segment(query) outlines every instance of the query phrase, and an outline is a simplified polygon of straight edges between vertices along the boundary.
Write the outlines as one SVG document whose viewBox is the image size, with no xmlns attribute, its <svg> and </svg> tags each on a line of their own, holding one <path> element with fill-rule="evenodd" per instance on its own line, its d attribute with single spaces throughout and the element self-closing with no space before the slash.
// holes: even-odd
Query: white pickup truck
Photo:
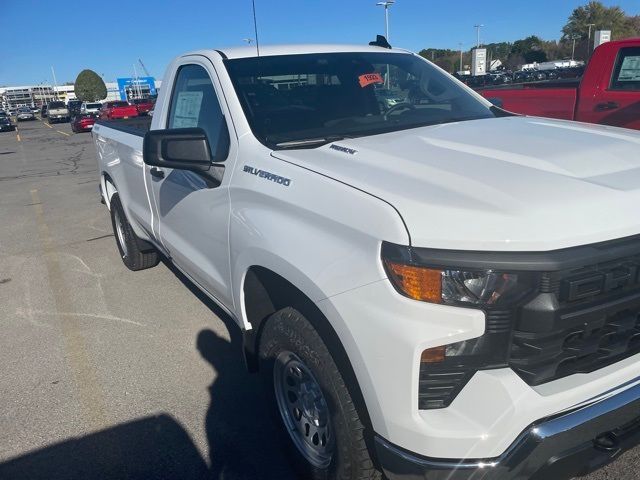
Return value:
<svg viewBox="0 0 640 480">
<path fill-rule="evenodd" d="M 409 51 L 374 46 L 286 46 L 236 49 L 195 51 L 176 58 L 167 70 L 153 118 L 97 122 L 92 134 L 97 145 L 102 197 L 110 211 L 118 249 L 126 266 L 133 270 L 155 266 L 162 254 L 226 311 L 243 331 L 247 365 L 264 377 L 266 394 L 303 479 L 377 479 L 382 471 L 389 479 L 564 478 L 594 470 L 640 441 L 640 133 L 617 128 L 513 115 L 496 107 L 430 63 Z"/>
</svg>

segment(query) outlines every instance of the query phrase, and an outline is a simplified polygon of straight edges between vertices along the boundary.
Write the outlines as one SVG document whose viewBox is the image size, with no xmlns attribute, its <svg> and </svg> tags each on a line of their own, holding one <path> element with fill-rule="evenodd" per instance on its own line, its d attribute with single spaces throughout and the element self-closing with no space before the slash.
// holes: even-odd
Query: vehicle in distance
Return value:
<svg viewBox="0 0 640 480">
<path fill-rule="evenodd" d="M 84 102 L 81 106 L 80 112 L 82 113 L 93 114 L 99 115 L 101 107 L 102 107 L 102 103 L 98 102 Z"/>
<path fill-rule="evenodd" d="M 67 108 L 64 102 L 60 101 L 54 101 L 48 103 L 46 113 L 48 119 L 48 123 L 54 123 L 65 122 L 69 121 L 70 116 Z"/>
<path fill-rule="evenodd" d="M 135 106 L 137 110 L 139 115 L 146 115 L 153 109 L 154 105 L 153 101 L 148 98 L 144 98 L 140 99 L 134 99 L 129 102 Z"/>
<path fill-rule="evenodd" d="M 426 60 L 405 50 L 368 46 L 263 46 L 257 58 L 255 48 L 205 50 L 179 56 L 168 68 L 153 116 L 117 122 L 97 121 L 92 134 L 97 146 L 101 193 L 111 215 L 117 247 L 125 265 L 134 271 L 153 266 L 164 255 L 240 325 L 248 365 L 264 377 L 264 400 L 278 418 L 302 478 L 353 479 L 374 478 L 379 466 L 389 479 L 443 478 L 565 478 L 601 466 L 638 442 L 640 402 L 640 218 L 636 209 L 640 198 L 640 132 L 564 121 L 516 116 L 497 107 Z M 384 84 L 387 69 L 393 72 L 387 86 L 412 102 L 389 106 L 379 103 L 374 90 Z"/>
<path fill-rule="evenodd" d="M 10 116 L 9 116 L 4 112 L 0 112 L 0 132 L 5 131 L 11 131 L 15 130 L 15 126 L 12 122 Z"/>
<path fill-rule="evenodd" d="M 99 118 L 105 120 L 126 119 L 138 116 L 138 112 L 135 106 L 129 104 L 125 101 L 108 101 L 103 104 L 99 113 Z"/>
<path fill-rule="evenodd" d="M 71 128 L 74 133 L 77 133 L 91 131 L 95 123 L 97 115 L 89 113 L 79 113 L 71 118 Z"/>
<path fill-rule="evenodd" d="M 47 104 L 42 104 L 40 112 L 41 119 L 45 119 L 47 116 Z"/>
<path fill-rule="evenodd" d="M 17 111 L 16 118 L 18 122 L 21 121 L 26 121 L 35 120 L 35 117 L 30 107 L 20 107 Z"/>
<path fill-rule="evenodd" d="M 75 99 L 74 100 L 70 100 L 67 102 L 67 106 L 69 113 L 70 116 L 72 117 L 77 114 L 80 113 L 82 103 L 84 103 L 82 101 Z"/>
<path fill-rule="evenodd" d="M 36 114 L 40 112 L 40 108 L 39 107 L 34 105 L 34 106 L 31 107 L 31 109 L 32 113 Z"/>
<path fill-rule="evenodd" d="M 529 115 L 571 120 L 609 125 L 635 129 L 640 129 L 640 38 L 603 43 L 595 49 L 581 79 L 551 81 L 536 83 L 526 83 L 501 87 L 490 87 L 478 90 L 482 95 L 508 111 Z"/>
</svg>

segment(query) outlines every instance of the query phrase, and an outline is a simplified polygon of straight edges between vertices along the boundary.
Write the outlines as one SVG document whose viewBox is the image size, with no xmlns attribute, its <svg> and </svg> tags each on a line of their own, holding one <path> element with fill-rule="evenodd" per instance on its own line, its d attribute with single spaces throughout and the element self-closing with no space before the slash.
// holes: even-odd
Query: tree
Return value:
<svg viewBox="0 0 640 480">
<path fill-rule="evenodd" d="M 106 86 L 102 78 L 93 71 L 86 68 L 85 70 L 81 71 L 77 77 L 74 86 L 75 94 L 77 98 L 84 102 L 93 102 L 105 99 L 107 95 L 107 91 Z"/>
<path fill-rule="evenodd" d="M 562 29 L 563 35 L 562 40 L 566 41 L 570 40 L 574 37 L 588 37 L 589 24 L 594 24 L 591 31 L 593 36 L 594 30 L 611 30 L 612 34 L 612 39 L 621 39 L 633 36 L 633 17 L 628 17 L 620 7 L 607 7 L 598 1 L 590 1 L 589 3 L 581 7 L 574 9 L 568 20 L 567 24 Z"/>
</svg>

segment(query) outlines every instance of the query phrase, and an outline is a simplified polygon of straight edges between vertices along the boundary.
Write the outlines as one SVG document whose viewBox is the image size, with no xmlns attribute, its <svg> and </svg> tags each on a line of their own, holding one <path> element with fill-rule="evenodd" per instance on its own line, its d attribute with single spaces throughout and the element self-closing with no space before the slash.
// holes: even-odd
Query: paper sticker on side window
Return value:
<svg viewBox="0 0 640 480">
<path fill-rule="evenodd" d="M 363 88 L 369 85 L 374 84 L 378 84 L 385 83 L 380 73 L 370 73 L 368 74 L 363 74 L 358 77 L 360 86 Z"/>
<path fill-rule="evenodd" d="M 186 128 L 197 127 L 202 103 L 203 95 L 203 91 L 184 91 L 178 93 L 175 109 L 174 118 L 172 126 L 174 128 Z"/>
<path fill-rule="evenodd" d="M 618 78 L 618 82 L 635 82 L 640 81 L 640 56 L 626 56 L 623 61 L 621 66 L 620 71 Z"/>
</svg>

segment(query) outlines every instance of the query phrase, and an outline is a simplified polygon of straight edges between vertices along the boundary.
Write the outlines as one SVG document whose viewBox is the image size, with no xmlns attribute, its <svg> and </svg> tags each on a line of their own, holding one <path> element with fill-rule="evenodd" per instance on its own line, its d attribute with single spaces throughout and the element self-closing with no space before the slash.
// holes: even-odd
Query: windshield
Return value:
<svg viewBox="0 0 640 480">
<path fill-rule="evenodd" d="M 89 103 L 85 105 L 85 108 L 90 109 L 98 109 L 102 106 L 101 105 L 100 103 Z"/>
<path fill-rule="evenodd" d="M 413 55 L 404 53 L 328 53 L 244 58 L 224 61 L 253 132 L 260 141 L 272 148 L 290 148 L 298 141 L 360 136 L 444 123 L 495 117 L 491 109 L 467 91 L 440 69 Z"/>
<path fill-rule="evenodd" d="M 50 110 L 51 109 L 60 108 L 66 108 L 66 105 L 62 102 L 51 102 L 49 105 Z"/>
</svg>

